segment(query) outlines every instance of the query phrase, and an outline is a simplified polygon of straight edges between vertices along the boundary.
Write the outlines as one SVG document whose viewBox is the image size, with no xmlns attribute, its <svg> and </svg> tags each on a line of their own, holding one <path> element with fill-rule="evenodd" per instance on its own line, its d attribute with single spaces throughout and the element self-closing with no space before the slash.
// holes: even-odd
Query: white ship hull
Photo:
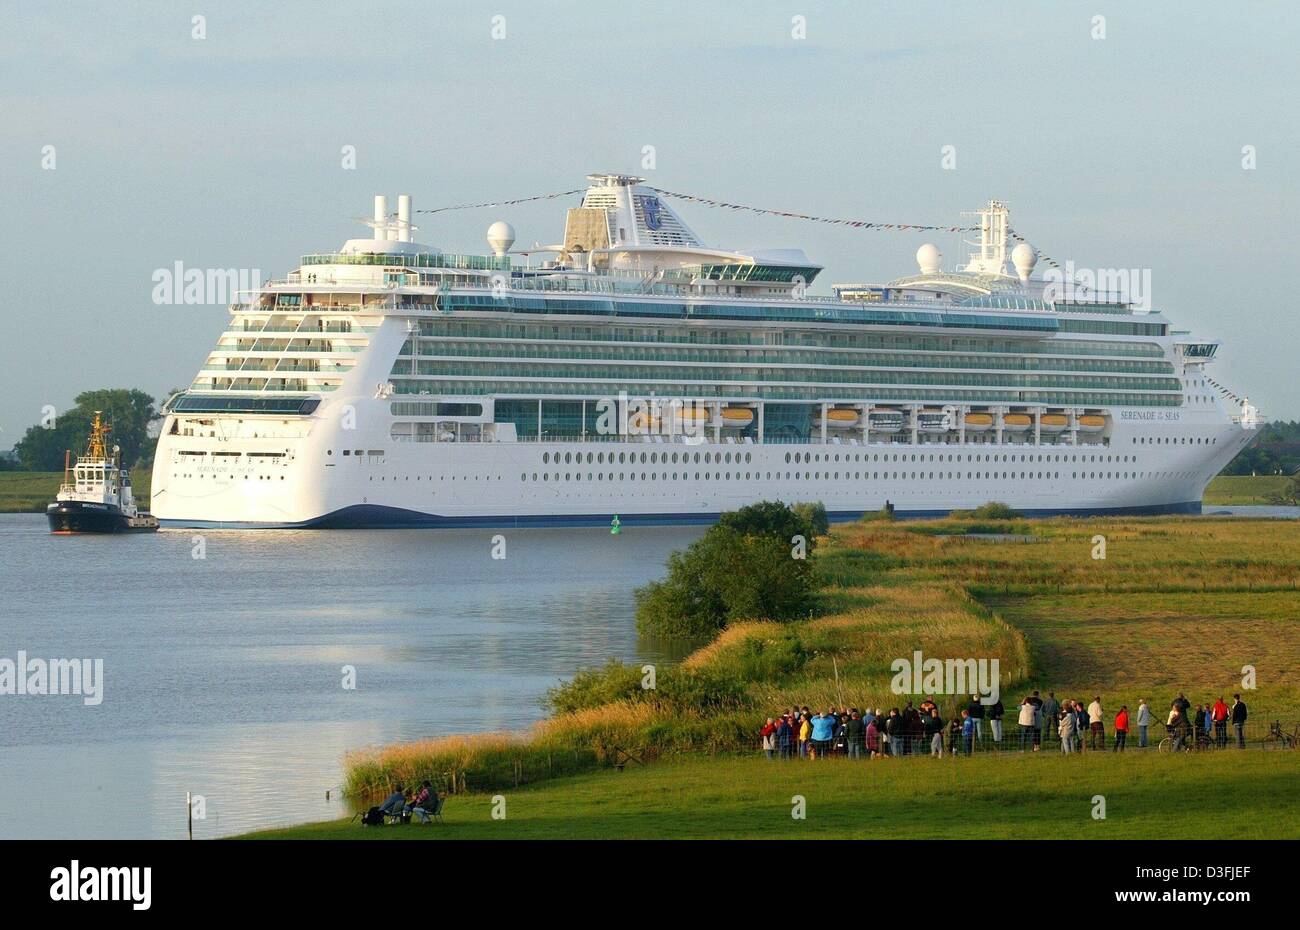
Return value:
<svg viewBox="0 0 1300 930">
<path fill-rule="evenodd" d="M 603 525 L 615 515 L 626 525 L 708 523 L 722 512 L 761 500 L 821 501 L 833 519 L 847 520 L 892 504 L 900 516 L 936 516 L 998 500 L 1026 514 L 1198 513 L 1206 484 L 1255 434 L 1226 418 L 1207 412 L 1176 411 L 1179 419 L 1130 426 L 1119 420 L 1107 445 L 957 444 L 878 442 L 740 444 L 630 441 L 574 442 L 393 442 L 386 431 L 340 430 L 324 409 L 307 436 L 293 440 L 163 436 L 159 444 L 153 479 L 153 511 L 166 527 L 479 527 Z M 279 460 L 230 454 L 273 449 L 287 453 Z M 342 455 L 342 446 L 383 455 Z"/>
</svg>

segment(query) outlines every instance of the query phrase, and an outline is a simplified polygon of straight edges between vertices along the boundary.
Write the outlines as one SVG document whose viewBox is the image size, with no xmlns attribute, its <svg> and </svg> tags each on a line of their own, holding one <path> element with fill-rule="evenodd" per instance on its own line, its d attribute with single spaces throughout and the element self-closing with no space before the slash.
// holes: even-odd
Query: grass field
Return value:
<svg viewBox="0 0 1300 930">
<path fill-rule="evenodd" d="M 63 472 L 41 472 L 7 471 L 0 473 L 0 513 L 35 512 L 44 512 L 47 504 L 55 498 L 63 478 Z M 148 507 L 151 476 L 151 469 L 133 469 L 132 474 L 132 489 L 138 505 L 144 509 Z"/>
<path fill-rule="evenodd" d="M 493 797 L 485 793 L 449 797 L 441 824 L 366 828 L 345 819 L 251 834 L 252 838 L 327 839 L 894 838 L 1163 838 L 1167 839 L 1295 837 L 1300 834 L 1300 752 L 1228 751 L 1180 755 L 1098 753 L 1066 758 L 1052 752 L 1000 758 L 911 758 L 870 762 L 772 762 L 759 758 L 698 758 L 591 774 L 503 792 L 506 819 L 492 819 Z M 792 818 L 794 795 L 806 798 L 806 819 Z M 1095 795 L 1105 798 L 1105 820 L 1092 818 Z"/>
<path fill-rule="evenodd" d="M 1169 757 L 1152 752 L 1060 758 L 1056 752 L 954 760 L 904 759 L 852 764 L 797 762 L 766 767 L 756 752 L 756 731 L 765 717 L 788 705 L 899 707 L 905 698 L 890 691 L 891 661 L 920 649 L 929 657 L 998 657 L 1008 714 L 1031 687 L 1087 701 L 1099 693 L 1109 714 L 1146 696 L 1159 716 L 1180 689 L 1197 703 L 1245 690 L 1254 739 L 1276 718 L 1291 726 L 1300 718 L 1300 522 L 1231 518 L 1008 520 L 990 528 L 965 519 L 911 524 L 868 520 L 835 528 L 816 554 L 823 611 L 807 622 L 737 624 L 683 660 L 682 668 L 740 684 L 738 696 L 716 706 L 684 706 L 654 692 L 637 692 L 553 716 L 523 736 L 454 737 L 359 751 L 348 759 L 348 784 L 354 798 L 369 799 L 427 776 L 455 785 L 446 829 L 368 831 L 377 836 L 1129 836 L 1300 836 L 1300 753 L 1258 750 Z M 1078 821 L 1075 832 L 1061 833 L 1094 793 L 1121 804 L 1102 826 Z M 358 828 L 327 823 L 271 833 L 276 836 L 354 836 Z M 788 819 L 792 792 L 831 815 L 815 823 Z M 504 793 L 515 805 L 506 824 L 484 814 L 494 793 Z M 613 771 L 623 749 L 652 764 Z M 1257 688 L 1242 689 L 1243 666 L 1253 666 Z M 596 683 L 628 673 L 615 667 L 595 677 Z M 939 698 L 946 719 L 956 698 Z"/>
<path fill-rule="evenodd" d="M 1272 503 L 1268 495 L 1281 492 L 1290 480 L 1288 476 L 1219 476 L 1211 480 L 1203 497 L 1204 504 L 1228 506 L 1261 505 Z"/>
</svg>

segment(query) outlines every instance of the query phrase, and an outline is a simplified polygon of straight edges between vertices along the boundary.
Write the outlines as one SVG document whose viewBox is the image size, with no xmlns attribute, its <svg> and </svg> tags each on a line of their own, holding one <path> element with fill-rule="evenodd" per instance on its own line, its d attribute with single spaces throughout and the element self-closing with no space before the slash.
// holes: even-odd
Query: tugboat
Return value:
<svg viewBox="0 0 1300 930">
<path fill-rule="evenodd" d="M 129 472 L 120 467 L 120 448 L 114 445 L 111 454 L 107 451 L 106 440 L 111 428 L 102 422 L 99 411 L 95 411 L 86 454 L 78 457 L 74 467 L 70 462 L 70 450 L 65 455 L 65 475 L 56 500 L 47 506 L 46 512 L 52 534 L 152 532 L 159 528 L 158 520 L 148 513 L 137 510 L 132 491 Z"/>
</svg>

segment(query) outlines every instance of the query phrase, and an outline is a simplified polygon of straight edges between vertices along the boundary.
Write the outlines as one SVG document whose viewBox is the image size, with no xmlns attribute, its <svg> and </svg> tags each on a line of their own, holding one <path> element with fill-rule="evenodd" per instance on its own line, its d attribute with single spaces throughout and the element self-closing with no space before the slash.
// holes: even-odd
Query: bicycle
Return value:
<svg viewBox="0 0 1300 930">
<path fill-rule="evenodd" d="M 1262 741 L 1267 749 L 1268 743 L 1281 742 L 1282 748 L 1294 750 L 1300 746 L 1300 724 L 1297 724 L 1291 733 L 1283 731 L 1279 721 L 1275 721 L 1270 725 L 1268 734 Z"/>
<path fill-rule="evenodd" d="M 1158 743 L 1158 751 L 1162 753 L 1202 751 L 1209 751 L 1216 748 L 1214 743 L 1210 736 L 1201 731 L 1177 733 L 1169 729 L 1167 736 Z"/>
</svg>

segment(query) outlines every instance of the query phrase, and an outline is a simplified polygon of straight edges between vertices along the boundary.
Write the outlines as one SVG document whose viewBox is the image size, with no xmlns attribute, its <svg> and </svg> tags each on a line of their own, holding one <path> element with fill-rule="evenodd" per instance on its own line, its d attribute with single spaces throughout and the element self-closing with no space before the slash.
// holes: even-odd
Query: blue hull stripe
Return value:
<svg viewBox="0 0 1300 930">
<path fill-rule="evenodd" d="M 163 519 L 160 524 L 166 527 L 224 529 L 338 529 L 582 527 L 609 526 L 614 514 L 550 514 L 544 515 L 451 517 L 377 505 L 353 505 L 310 520 L 294 523 L 250 523 L 173 519 Z M 1021 510 L 1021 514 L 1026 517 L 1126 515 L 1132 516 L 1177 514 L 1198 515 L 1202 513 L 1201 501 L 1131 507 Z M 720 513 L 692 513 L 618 514 L 622 526 L 667 526 L 706 525 L 716 522 Z M 897 509 L 894 516 L 903 519 L 933 519 L 949 516 L 950 510 L 907 510 Z M 832 511 L 827 514 L 831 522 L 845 522 L 859 519 L 864 511 Z"/>
</svg>

